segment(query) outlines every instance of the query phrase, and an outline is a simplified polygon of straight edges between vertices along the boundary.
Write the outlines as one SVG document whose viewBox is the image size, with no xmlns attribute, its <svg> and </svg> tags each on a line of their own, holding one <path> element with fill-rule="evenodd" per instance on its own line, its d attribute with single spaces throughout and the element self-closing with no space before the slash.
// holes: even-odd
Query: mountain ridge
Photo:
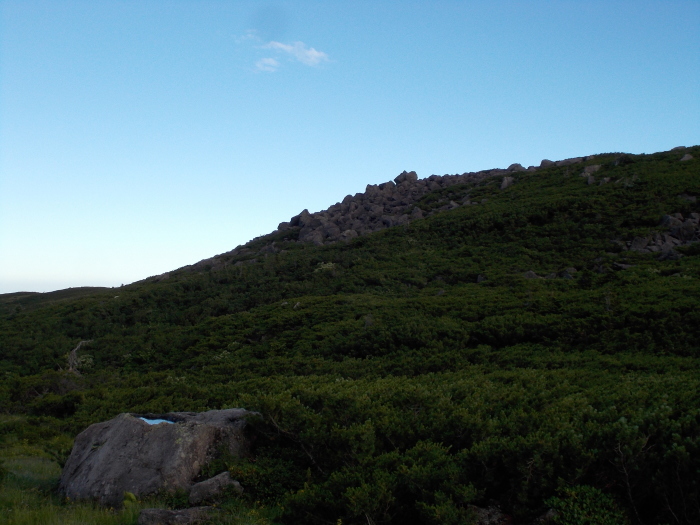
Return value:
<svg viewBox="0 0 700 525">
<path fill-rule="evenodd" d="M 501 190 L 505 189 L 515 183 L 519 173 L 534 173 L 543 169 L 581 164 L 583 168 L 579 174 L 587 184 L 597 183 L 594 175 L 603 166 L 594 162 L 611 162 L 616 165 L 628 162 L 639 155 L 624 153 L 608 153 L 569 158 L 556 161 L 543 159 L 538 167 L 532 166 L 526 168 L 515 162 L 505 169 L 497 168 L 452 175 L 433 175 L 419 180 L 417 173 L 404 171 L 393 180 L 378 184 L 368 184 L 365 191 L 350 195 L 324 210 L 311 213 L 306 209 L 286 222 L 281 222 L 276 231 L 258 237 L 227 252 L 203 259 L 196 263 L 145 279 L 162 280 L 168 278 L 172 272 L 223 268 L 238 255 L 249 255 L 248 246 L 252 243 L 266 243 L 256 254 L 275 253 L 277 249 L 273 240 L 265 242 L 279 232 L 298 232 L 297 241 L 323 245 L 345 241 L 398 225 L 405 225 L 415 220 L 460 207 L 480 204 L 469 200 L 468 196 L 457 202 L 450 200 L 427 211 L 420 208 L 419 203 L 429 194 L 460 184 L 475 184 L 488 179 L 502 177 Z M 693 147 L 678 146 L 668 151 L 673 152 L 684 151 Z M 604 177 L 597 184 L 606 184 L 610 180 Z M 692 160 L 692 154 L 689 159 L 678 157 L 681 161 Z"/>
</svg>

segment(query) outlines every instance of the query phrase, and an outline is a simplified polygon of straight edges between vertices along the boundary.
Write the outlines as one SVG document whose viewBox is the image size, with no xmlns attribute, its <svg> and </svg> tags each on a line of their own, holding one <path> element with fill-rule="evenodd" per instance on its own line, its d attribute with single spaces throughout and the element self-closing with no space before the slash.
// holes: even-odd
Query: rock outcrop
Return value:
<svg viewBox="0 0 700 525">
<path fill-rule="evenodd" d="M 526 171 L 520 164 L 512 164 L 508 170 L 498 169 L 459 175 L 433 175 L 425 179 L 418 179 L 416 172 L 403 172 L 392 181 L 376 185 L 368 185 L 365 192 L 347 196 L 340 202 L 323 211 L 315 213 L 304 210 L 289 221 L 279 224 L 279 231 L 297 227 L 299 231 L 298 241 L 320 245 L 353 238 L 389 227 L 406 224 L 425 215 L 423 211 L 416 207 L 416 203 L 428 193 L 459 184 L 478 182 L 489 177 L 503 176 L 506 188 L 514 182 L 513 172 Z M 447 210 L 470 204 L 448 201 L 441 209 Z"/>
<path fill-rule="evenodd" d="M 501 190 L 505 189 L 512 185 L 514 181 L 514 177 L 504 177 L 500 186 Z"/>
<path fill-rule="evenodd" d="M 73 500 L 95 500 L 103 505 L 117 507 L 121 505 L 126 491 L 140 497 L 164 491 L 188 490 L 205 465 L 223 450 L 234 456 L 247 455 L 251 440 L 246 434 L 246 422 L 244 417 L 251 413 L 242 409 L 204 411 L 203 413 L 177 412 L 157 415 L 149 414 L 142 416 L 150 420 L 165 420 L 158 424 L 149 424 L 137 414 L 121 414 L 112 420 L 92 425 L 78 435 L 61 477 L 59 489 L 65 496 Z"/>
<path fill-rule="evenodd" d="M 521 164 L 513 163 L 506 169 L 495 169 L 451 175 L 433 175 L 421 180 L 414 171 L 404 171 L 391 181 L 375 185 L 367 185 L 365 192 L 347 196 L 341 201 L 325 210 L 313 213 L 306 210 L 286 221 L 280 223 L 276 232 L 255 239 L 246 245 L 180 269 L 187 272 L 214 271 L 222 269 L 229 265 L 240 266 L 257 262 L 257 257 L 282 252 L 274 246 L 273 236 L 279 237 L 279 233 L 296 231 L 298 242 L 322 245 L 345 241 L 390 227 L 406 224 L 433 214 L 461 207 L 480 204 L 470 200 L 468 195 L 455 202 L 446 197 L 440 207 L 433 206 L 427 212 L 419 207 L 420 201 L 428 194 L 461 184 L 474 184 L 489 179 L 500 179 L 500 189 L 505 189 L 517 183 L 521 173 L 530 173 L 542 169 L 571 166 L 601 159 L 596 156 L 570 158 L 558 161 L 542 160 L 539 167 L 531 166 L 524 168 Z M 588 184 L 598 183 L 593 175 L 601 168 L 601 163 L 582 167 L 582 173 Z M 632 155 L 622 154 L 615 158 L 615 165 L 632 162 Z M 271 239 L 264 247 L 253 250 L 250 245 L 267 238 Z M 608 183 L 611 179 L 603 178 L 598 184 Z M 634 182 L 625 180 L 625 185 Z M 152 279 L 160 280 L 160 276 Z"/>
<path fill-rule="evenodd" d="M 600 170 L 601 166 L 600 164 L 596 164 L 594 165 L 590 165 L 585 167 L 583 171 L 583 174 L 588 175 L 595 173 Z"/>
<path fill-rule="evenodd" d="M 497 506 L 493 506 L 485 508 L 482 508 L 470 505 L 469 507 L 474 516 L 476 525 L 510 525 L 512 522 L 512 517 L 502 512 Z"/>
<path fill-rule="evenodd" d="M 554 164 L 557 166 L 567 166 L 580 163 L 584 161 L 586 159 L 583 157 L 574 157 L 576 158 L 571 158 L 558 161 Z"/>
<path fill-rule="evenodd" d="M 277 231 L 285 231 L 294 228 L 299 228 L 298 241 L 320 245 L 353 238 L 389 227 L 406 224 L 413 220 L 423 218 L 425 214 L 416 205 L 426 194 L 459 184 L 476 183 L 488 178 L 502 177 L 500 189 L 505 189 L 517 182 L 516 174 L 553 166 L 567 166 L 594 159 L 594 157 L 577 157 L 554 162 L 544 159 L 539 168 L 532 166 L 526 168 L 518 163 L 513 163 L 506 169 L 495 169 L 452 175 L 432 175 L 425 179 L 419 179 L 415 171 L 403 172 L 392 181 L 376 185 L 367 185 L 365 192 L 347 196 L 340 202 L 323 211 L 315 213 L 304 210 L 298 215 L 285 222 L 280 223 Z M 444 211 L 471 204 L 468 197 L 461 203 L 449 201 L 436 211 Z M 598 170 L 600 165 L 584 168 L 588 174 Z"/>
<path fill-rule="evenodd" d="M 620 244 L 624 250 L 634 251 L 642 253 L 660 253 L 664 259 L 680 257 L 674 250 L 677 247 L 700 241 L 700 214 L 696 213 L 690 213 L 685 219 L 681 213 L 676 213 L 669 215 L 665 215 L 660 222 L 660 226 L 665 229 L 665 233 L 659 232 L 653 234 L 648 237 L 636 237 L 631 241 Z M 687 198 L 692 196 L 684 196 Z"/>
<path fill-rule="evenodd" d="M 234 491 L 239 494 L 243 494 L 243 489 L 238 481 L 232 479 L 229 472 L 224 472 L 204 481 L 192 485 L 189 492 L 189 501 L 190 505 L 198 505 L 204 502 L 211 502 L 229 489 Z"/>
</svg>

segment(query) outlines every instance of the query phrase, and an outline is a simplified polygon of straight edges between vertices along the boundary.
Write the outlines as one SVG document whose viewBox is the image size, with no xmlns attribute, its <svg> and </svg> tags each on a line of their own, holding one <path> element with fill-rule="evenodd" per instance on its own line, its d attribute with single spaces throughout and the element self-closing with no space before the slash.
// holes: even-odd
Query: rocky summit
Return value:
<svg viewBox="0 0 700 525">
<path fill-rule="evenodd" d="M 367 185 L 365 192 L 347 196 L 340 202 L 322 211 L 310 214 L 306 209 L 290 220 L 279 225 L 278 230 L 282 231 L 295 227 L 299 228 L 299 241 L 320 245 L 353 238 L 393 226 L 406 224 L 413 220 L 442 211 L 473 204 L 467 197 L 459 203 L 446 202 L 441 207 L 426 214 L 417 204 L 426 194 L 459 184 L 474 183 L 490 177 L 502 177 L 501 189 L 505 189 L 514 183 L 514 173 L 538 171 L 539 167 L 531 166 L 527 169 L 518 163 L 513 163 L 506 169 L 496 169 L 452 175 L 432 175 L 425 179 L 419 179 L 415 171 L 408 172 L 404 171 L 391 181 L 376 185 Z M 580 163 L 590 158 L 579 157 L 554 162 L 543 160 L 540 167 L 545 167 L 549 165 L 562 166 Z"/>
<path fill-rule="evenodd" d="M 394 226 L 405 225 L 413 221 L 464 206 L 479 205 L 481 201 L 472 201 L 467 194 L 457 202 L 443 199 L 438 207 L 423 211 L 418 202 L 428 195 L 456 185 L 475 184 L 490 178 L 500 179 L 500 189 L 504 190 L 516 183 L 518 174 L 536 172 L 540 169 L 575 165 L 594 160 L 597 156 L 569 158 L 557 161 L 542 160 L 539 166 L 524 167 L 518 163 L 513 163 L 506 169 L 499 168 L 459 174 L 433 175 L 420 180 L 415 171 L 404 171 L 391 181 L 379 184 L 367 184 L 365 192 L 346 196 L 343 200 L 322 211 L 311 213 L 306 209 L 289 220 L 279 224 L 277 232 L 296 231 L 298 242 L 325 245 L 341 241 L 348 241 L 359 236 L 370 234 Z M 250 248 L 246 245 L 180 269 L 187 271 L 199 271 L 209 269 L 219 269 L 228 265 L 235 256 L 251 256 Z M 264 248 L 258 250 L 257 255 L 263 256 L 281 251 L 272 239 L 274 232 L 255 240 L 271 239 Z M 601 165 L 585 166 L 579 173 L 591 185 L 592 175 Z M 253 263 L 258 259 L 249 259 L 233 262 L 239 265 Z M 156 281 L 169 278 L 170 272 L 156 277 Z M 623 153 L 618 159 L 627 158 Z"/>
</svg>

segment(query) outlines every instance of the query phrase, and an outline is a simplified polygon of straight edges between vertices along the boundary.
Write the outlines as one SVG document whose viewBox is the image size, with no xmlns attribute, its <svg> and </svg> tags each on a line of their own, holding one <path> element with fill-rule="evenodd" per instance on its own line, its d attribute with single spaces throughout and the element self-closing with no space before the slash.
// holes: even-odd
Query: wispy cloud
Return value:
<svg viewBox="0 0 700 525">
<path fill-rule="evenodd" d="M 272 58 L 262 58 L 256 62 L 256 67 L 257 71 L 272 72 L 276 71 L 280 64 L 276 59 Z"/>
<path fill-rule="evenodd" d="M 295 42 L 292 44 L 285 44 L 275 41 L 271 41 L 263 47 L 265 48 L 280 51 L 293 57 L 300 62 L 309 66 L 315 66 L 321 63 L 329 60 L 328 54 L 307 46 L 302 42 Z"/>
<path fill-rule="evenodd" d="M 248 30 L 242 35 L 234 35 L 233 38 L 237 44 L 241 44 L 252 41 L 261 41 L 257 34 L 256 30 Z"/>
<path fill-rule="evenodd" d="M 303 64 L 312 67 L 317 66 L 324 62 L 330 62 L 329 56 L 325 53 L 298 41 L 288 44 L 276 41 L 264 42 L 255 30 L 249 30 L 243 34 L 234 37 L 236 43 L 244 47 L 250 47 L 260 50 L 265 50 L 265 54 L 271 54 L 277 57 L 265 57 L 259 58 L 255 64 L 255 70 L 259 72 L 267 72 L 271 73 L 277 71 L 282 65 L 282 58 L 285 57 L 289 60 Z"/>
</svg>

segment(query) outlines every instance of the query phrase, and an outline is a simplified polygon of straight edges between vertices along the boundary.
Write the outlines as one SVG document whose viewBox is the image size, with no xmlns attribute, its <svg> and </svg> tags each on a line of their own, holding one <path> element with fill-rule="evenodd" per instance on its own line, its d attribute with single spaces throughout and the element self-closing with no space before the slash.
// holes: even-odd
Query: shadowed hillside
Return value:
<svg viewBox="0 0 700 525">
<path fill-rule="evenodd" d="M 89 295 L 93 295 L 109 289 L 100 287 L 78 287 L 44 293 L 30 292 L 20 292 L 4 294 L 0 294 L 0 315 L 10 315 L 21 311 L 45 306 L 49 304 L 68 299 L 73 299 Z"/>
<path fill-rule="evenodd" d="M 522 168 L 422 179 L 405 171 L 394 182 L 372 187 L 317 214 L 305 211 L 275 231 L 219 256 L 115 290 L 75 289 L 48 294 L 0 296 L 0 444 L 8 457 L 22 447 L 61 463 L 75 435 L 90 424 L 126 411 L 145 413 L 243 407 L 263 414 L 253 424 L 258 436 L 253 458 L 221 460 L 209 466 L 209 475 L 228 470 L 246 490 L 236 509 L 243 505 L 273 523 L 470 523 L 486 508 L 499 509 L 515 523 L 530 523 L 551 508 L 559 509 L 559 524 L 592 501 L 598 523 L 697 523 L 700 519 L 700 353 L 700 205 L 700 146 L 647 155 L 604 154 Z M 74 356 L 69 373 L 68 354 L 81 341 L 87 341 Z"/>
</svg>

